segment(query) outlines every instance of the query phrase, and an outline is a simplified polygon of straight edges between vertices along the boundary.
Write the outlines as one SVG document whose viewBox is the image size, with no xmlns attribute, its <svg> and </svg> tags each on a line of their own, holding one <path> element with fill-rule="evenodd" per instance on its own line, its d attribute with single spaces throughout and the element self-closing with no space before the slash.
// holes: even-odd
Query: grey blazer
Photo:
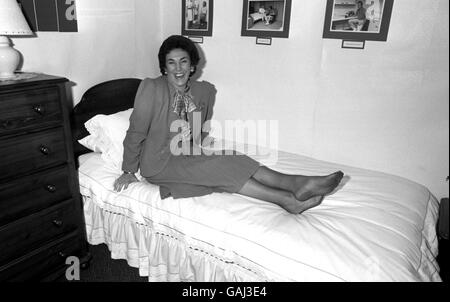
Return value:
<svg viewBox="0 0 450 302">
<path fill-rule="evenodd" d="M 122 170 L 135 173 L 140 167 L 140 174 L 144 177 L 150 177 L 155 175 L 162 171 L 167 163 L 171 154 L 170 147 L 171 140 L 177 133 L 170 132 L 170 123 L 178 117 L 172 112 L 173 93 L 176 92 L 168 82 L 166 76 L 161 76 L 155 79 L 146 78 L 141 83 L 137 91 L 134 104 L 134 109 L 130 119 L 130 125 L 123 143 L 124 150 Z M 191 81 L 191 93 L 193 97 L 193 101 L 198 109 L 188 114 L 188 119 L 193 130 L 192 117 L 195 112 L 200 113 L 202 124 L 211 119 L 215 100 L 216 90 L 212 84 L 205 82 Z M 208 134 L 202 131 L 200 140 Z M 199 143 L 199 136 L 193 139 Z"/>
</svg>

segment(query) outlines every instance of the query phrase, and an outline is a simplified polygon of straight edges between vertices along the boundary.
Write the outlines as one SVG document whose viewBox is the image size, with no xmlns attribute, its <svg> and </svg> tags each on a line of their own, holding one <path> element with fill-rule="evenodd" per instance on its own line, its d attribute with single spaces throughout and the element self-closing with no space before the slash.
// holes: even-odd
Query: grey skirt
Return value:
<svg viewBox="0 0 450 302">
<path fill-rule="evenodd" d="M 225 154 L 223 150 L 222 155 L 180 155 L 178 156 L 172 155 L 164 169 L 159 173 L 151 177 L 146 178 L 148 182 L 160 186 L 160 194 L 162 199 L 172 196 L 175 199 L 193 197 L 207 195 L 216 192 L 223 192 L 234 193 L 239 192 L 244 185 L 261 165 L 256 161 L 247 156 L 235 151 L 231 151 Z M 227 154 L 233 152 L 232 156 Z"/>
</svg>

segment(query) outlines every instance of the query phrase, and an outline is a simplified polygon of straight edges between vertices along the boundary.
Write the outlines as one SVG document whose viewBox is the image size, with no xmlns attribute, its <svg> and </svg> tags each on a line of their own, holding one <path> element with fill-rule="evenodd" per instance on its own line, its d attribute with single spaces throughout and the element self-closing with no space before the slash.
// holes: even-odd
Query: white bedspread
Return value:
<svg viewBox="0 0 450 302">
<path fill-rule="evenodd" d="M 257 12 L 258 13 L 253 13 L 249 15 L 252 17 L 252 18 L 254 22 L 258 20 L 262 20 L 265 15 L 261 13 Z"/>
<path fill-rule="evenodd" d="M 280 152 L 278 163 L 271 168 L 290 174 L 324 175 L 341 169 L 346 175 L 345 183 L 334 194 L 327 196 L 321 205 L 300 215 L 292 215 L 275 205 L 236 194 L 217 193 L 207 196 L 175 200 L 171 198 L 161 201 L 158 187 L 143 181 L 131 185 L 128 190 L 118 193 L 112 191 L 112 184 L 119 174 L 102 161 L 99 154 L 91 153 L 82 157 L 79 172 L 81 193 L 84 197 L 88 239 L 91 244 L 107 243 L 111 249 L 113 258 L 126 258 L 130 265 L 140 268 L 141 275 L 148 275 L 151 281 L 342 281 L 440 281 L 439 270 L 435 257 L 437 253 L 437 241 L 435 229 L 438 213 L 438 202 L 425 187 L 400 177 L 321 161 L 290 153 Z"/>
</svg>

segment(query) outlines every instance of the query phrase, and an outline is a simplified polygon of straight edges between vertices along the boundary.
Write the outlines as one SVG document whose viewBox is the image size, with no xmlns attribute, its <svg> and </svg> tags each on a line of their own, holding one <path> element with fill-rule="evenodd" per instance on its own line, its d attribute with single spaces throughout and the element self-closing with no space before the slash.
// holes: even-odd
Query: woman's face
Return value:
<svg viewBox="0 0 450 302">
<path fill-rule="evenodd" d="M 182 90 L 184 89 L 189 79 L 191 71 L 191 63 L 189 54 L 185 51 L 181 49 L 174 49 L 166 55 L 166 69 L 168 80 L 175 88 Z"/>
</svg>

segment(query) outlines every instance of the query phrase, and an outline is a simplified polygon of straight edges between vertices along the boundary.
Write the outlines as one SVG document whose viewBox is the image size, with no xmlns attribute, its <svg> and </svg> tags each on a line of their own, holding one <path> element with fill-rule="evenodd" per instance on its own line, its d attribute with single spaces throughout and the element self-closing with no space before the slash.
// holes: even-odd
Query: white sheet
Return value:
<svg viewBox="0 0 450 302">
<path fill-rule="evenodd" d="M 252 18 L 254 22 L 260 20 L 262 20 L 265 15 L 261 13 L 253 13 L 249 15 L 252 17 Z"/>
<path fill-rule="evenodd" d="M 170 198 L 161 201 L 158 187 L 143 180 L 120 193 L 112 191 L 112 184 L 118 175 L 116 171 L 101 160 L 100 155 L 93 153 L 82 157 L 79 172 L 81 193 L 84 197 L 88 239 L 91 244 L 108 243 L 114 258 L 128 259 L 130 265 L 139 267 L 141 275 L 149 275 L 150 281 L 377 281 L 440 281 L 439 270 L 435 257 L 437 253 L 437 242 L 435 229 L 438 213 L 438 202 L 425 187 L 400 177 L 321 161 L 295 154 L 280 152 L 278 162 L 272 168 L 289 174 L 324 175 L 339 169 L 347 174 L 346 184 L 325 199 L 321 205 L 300 215 L 292 215 L 275 205 L 236 194 L 217 193 L 201 197 L 174 200 Z"/>
</svg>

